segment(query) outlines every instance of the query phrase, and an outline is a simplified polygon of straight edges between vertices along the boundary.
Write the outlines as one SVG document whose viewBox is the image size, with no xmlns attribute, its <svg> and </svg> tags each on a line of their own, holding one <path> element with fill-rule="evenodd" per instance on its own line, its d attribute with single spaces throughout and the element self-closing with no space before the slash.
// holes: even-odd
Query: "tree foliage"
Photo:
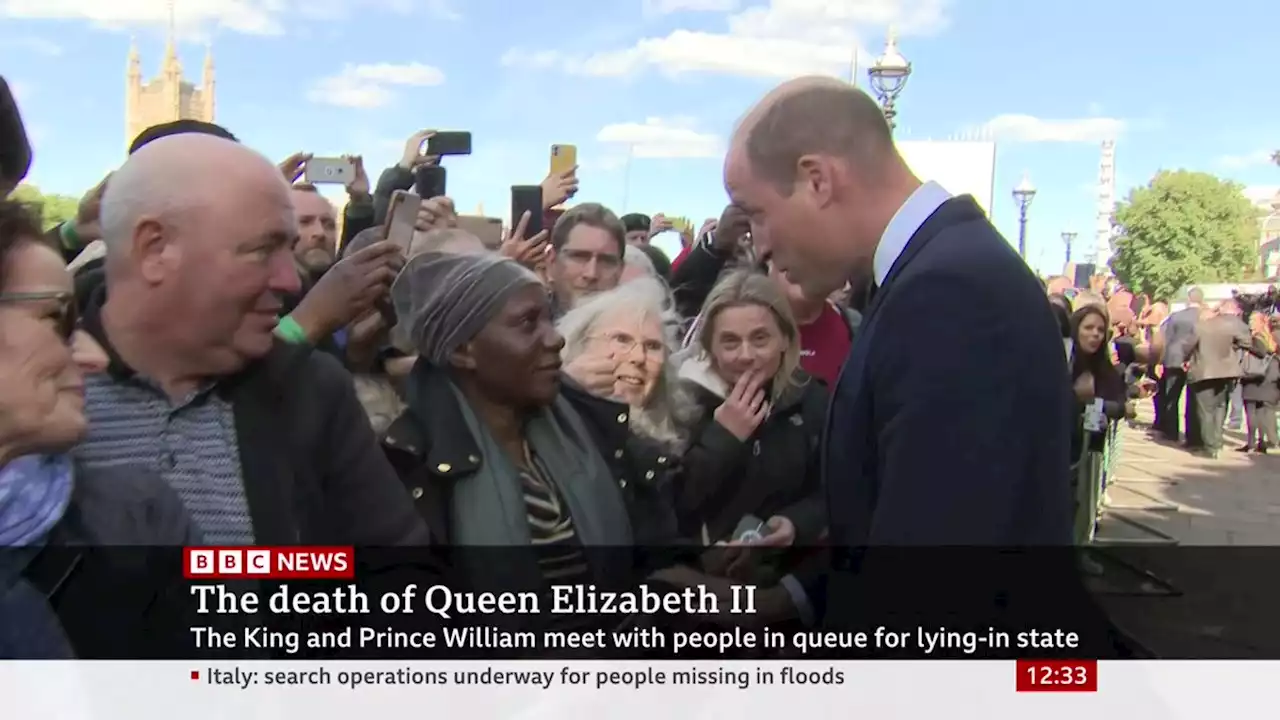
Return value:
<svg viewBox="0 0 1280 720">
<path fill-rule="evenodd" d="M 1255 208 L 1243 194 L 1241 186 L 1205 173 L 1180 170 L 1160 172 L 1147 186 L 1132 189 L 1126 201 L 1117 204 L 1116 214 L 1117 234 L 1110 266 L 1117 277 L 1126 287 L 1156 299 L 1167 299 L 1180 287 L 1193 283 L 1228 282 L 1241 280 L 1252 272 L 1258 261 L 1258 228 Z"/>
<path fill-rule="evenodd" d="M 43 194 L 36 186 L 29 184 L 20 184 L 11 194 L 9 198 L 33 205 L 41 215 L 43 228 L 48 229 L 59 223 L 73 219 L 76 215 L 80 198 L 54 194 Z"/>
</svg>

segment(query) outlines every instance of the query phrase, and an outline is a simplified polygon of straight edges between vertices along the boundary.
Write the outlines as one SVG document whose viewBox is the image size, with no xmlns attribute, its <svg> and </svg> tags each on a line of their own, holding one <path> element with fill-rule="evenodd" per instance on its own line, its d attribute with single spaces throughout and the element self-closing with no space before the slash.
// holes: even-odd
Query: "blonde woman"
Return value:
<svg viewBox="0 0 1280 720">
<path fill-rule="evenodd" d="M 684 533 L 700 536 L 705 544 L 741 539 L 743 533 L 763 535 L 759 541 L 772 546 L 812 543 L 825 532 L 825 509 L 819 485 L 818 450 L 828 396 L 821 383 L 811 381 L 800 368 L 799 334 L 787 301 L 774 281 L 757 272 L 739 271 L 724 275 L 706 298 L 690 355 L 679 368 L 681 381 L 702 412 L 689 431 L 690 442 L 676 485 L 676 505 Z"/>
<path fill-rule="evenodd" d="M 1241 381 L 1241 396 L 1244 406 L 1247 429 L 1246 445 L 1238 448 L 1238 452 L 1266 454 L 1277 443 L 1276 406 L 1280 399 L 1280 369 L 1277 365 L 1277 344 L 1271 332 L 1267 314 L 1252 312 L 1248 322 L 1253 346 L 1244 350 L 1265 360 L 1265 369 L 1263 373 L 1244 377 Z"/>
</svg>

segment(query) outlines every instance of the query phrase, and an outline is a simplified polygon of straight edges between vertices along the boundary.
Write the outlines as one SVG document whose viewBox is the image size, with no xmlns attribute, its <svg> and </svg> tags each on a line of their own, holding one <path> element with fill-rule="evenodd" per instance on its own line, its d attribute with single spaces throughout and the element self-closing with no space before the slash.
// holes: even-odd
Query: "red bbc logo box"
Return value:
<svg viewBox="0 0 1280 720">
<path fill-rule="evenodd" d="M 191 580 L 260 579 L 350 579 L 354 577 L 354 549 L 350 547 L 185 547 L 184 552 L 184 577 Z"/>
</svg>

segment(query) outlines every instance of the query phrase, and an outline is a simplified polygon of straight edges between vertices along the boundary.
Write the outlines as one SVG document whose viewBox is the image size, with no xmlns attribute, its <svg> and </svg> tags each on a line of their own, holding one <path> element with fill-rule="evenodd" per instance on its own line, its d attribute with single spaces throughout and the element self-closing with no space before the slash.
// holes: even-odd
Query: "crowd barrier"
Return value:
<svg viewBox="0 0 1280 720">
<path fill-rule="evenodd" d="M 1081 550 L 1082 571 L 1098 578 L 1118 573 L 1138 582 L 1102 583 L 1107 586 L 1131 588 L 1115 591 L 1124 594 L 1179 596 L 1182 592 L 1164 579 L 1107 551 L 1108 547 L 1127 545 L 1177 545 L 1176 539 L 1125 515 L 1124 510 L 1164 511 L 1174 507 L 1166 504 L 1151 506 L 1124 506 L 1111 503 L 1109 490 L 1116 484 L 1122 448 L 1120 423 L 1113 420 L 1102 434 L 1101 443 L 1089 441 L 1089 433 L 1085 432 L 1080 454 L 1074 467 L 1076 506 L 1074 523 L 1075 543 Z M 1099 531 L 1104 519 L 1114 520 L 1113 526 L 1123 524 L 1130 532 L 1103 536 Z"/>
</svg>

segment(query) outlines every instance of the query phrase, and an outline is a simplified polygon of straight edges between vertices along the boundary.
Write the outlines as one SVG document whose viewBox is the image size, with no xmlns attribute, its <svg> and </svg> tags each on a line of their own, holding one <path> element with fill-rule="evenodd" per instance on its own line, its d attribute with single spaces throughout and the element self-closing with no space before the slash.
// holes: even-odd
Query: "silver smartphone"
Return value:
<svg viewBox="0 0 1280 720">
<path fill-rule="evenodd" d="M 353 163 L 345 158 L 337 157 L 315 157 L 307 161 L 304 172 L 304 178 L 306 182 L 314 184 L 349 184 L 354 178 L 355 169 Z"/>
<path fill-rule="evenodd" d="M 766 522 L 752 515 L 746 515 L 740 521 L 734 531 L 732 536 L 734 541 L 742 543 L 750 543 L 759 541 L 766 535 Z"/>
</svg>

